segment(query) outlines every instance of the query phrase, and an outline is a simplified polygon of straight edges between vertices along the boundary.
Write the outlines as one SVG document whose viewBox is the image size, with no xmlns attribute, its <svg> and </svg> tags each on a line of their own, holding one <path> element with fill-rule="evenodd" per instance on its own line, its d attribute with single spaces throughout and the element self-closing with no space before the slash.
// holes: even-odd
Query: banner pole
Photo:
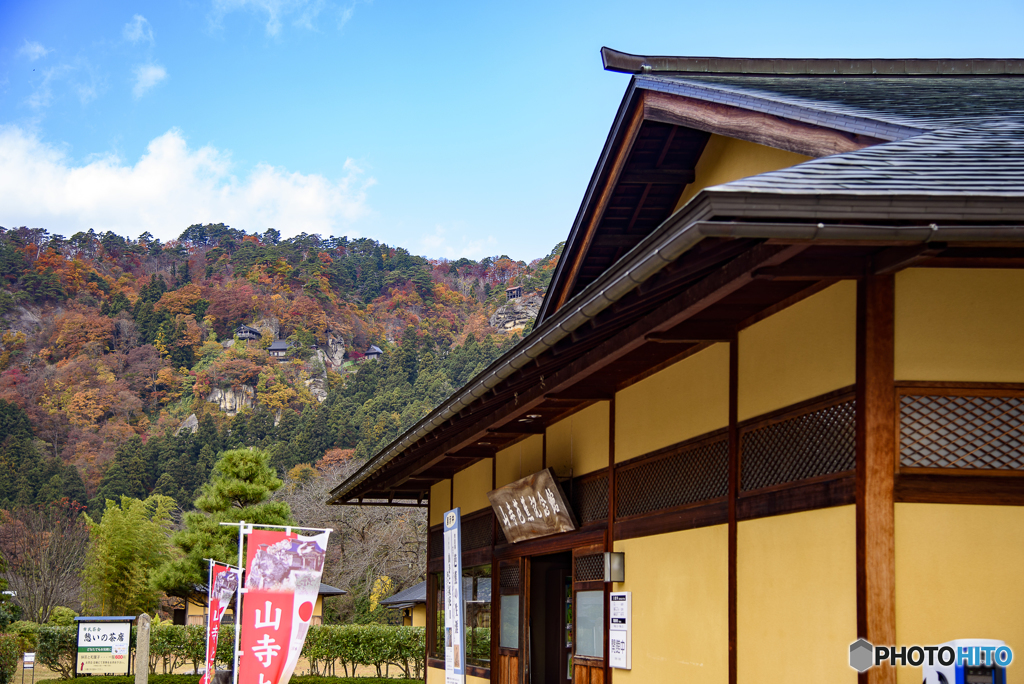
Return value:
<svg viewBox="0 0 1024 684">
<path fill-rule="evenodd" d="M 238 551 L 239 577 L 238 590 L 236 594 L 235 624 L 234 637 L 233 680 L 233 684 L 238 684 L 239 666 L 239 655 L 240 635 L 242 623 L 241 614 L 241 602 L 243 587 L 243 576 L 244 572 L 243 557 L 243 538 L 245 526 L 244 521 L 240 521 L 239 526 Z"/>
<path fill-rule="evenodd" d="M 212 675 L 210 672 L 210 633 L 212 625 L 212 614 L 210 602 L 210 596 L 212 592 L 212 578 L 213 560 L 208 558 L 208 564 L 207 607 L 206 658 L 204 675 L 199 684 L 212 684 Z M 188 611 L 188 605 L 186 602 L 186 616 Z"/>
</svg>

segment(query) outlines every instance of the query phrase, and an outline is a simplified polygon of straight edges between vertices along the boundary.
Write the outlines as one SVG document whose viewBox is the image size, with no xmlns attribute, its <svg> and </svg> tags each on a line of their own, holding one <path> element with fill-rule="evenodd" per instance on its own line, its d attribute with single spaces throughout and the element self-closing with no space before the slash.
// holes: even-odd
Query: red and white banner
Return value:
<svg viewBox="0 0 1024 684">
<path fill-rule="evenodd" d="M 298 662 L 318 595 L 329 532 L 307 537 L 281 531 L 256 530 L 248 535 L 248 542 L 242 616 L 238 684 L 287 684 Z"/>
<path fill-rule="evenodd" d="M 232 567 L 213 563 L 210 572 L 210 581 L 208 602 L 209 610 L 207 629 L 207 640 L 206 669 L 199 684 L 210 684 L 215 670 L 215 661 L 220 624 L 226 610 L 230 605 L 235 592 L 238 587 L 238 571 Z"/>
</svg>

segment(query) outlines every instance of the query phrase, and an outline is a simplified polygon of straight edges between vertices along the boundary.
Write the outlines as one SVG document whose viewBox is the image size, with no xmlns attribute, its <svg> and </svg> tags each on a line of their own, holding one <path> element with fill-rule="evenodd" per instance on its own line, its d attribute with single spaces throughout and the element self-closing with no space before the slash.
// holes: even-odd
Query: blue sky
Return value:
<svg viewBox="0 0 1024 684">
<path fill-rule="evenodd" d="M 301 0 L 9 1 L 0 6 L 0 225 L 44 227 L 62 235 L 92 228 L 134 236 L 146 230 L 166 240 L 192 223 L 223 221 L 238 228 L 372 237 L 430 257 L 507 255 L 528 260 L 545 254 L 568 233 L 629 76 L 601 71 L 600 46 L 644 54 L 786 57 L 1023 57 L 1024 3 L 980 1 L 968 4 L 945 2 L 776 3 L 754 2 L 428 2 Z"/>
</svg>

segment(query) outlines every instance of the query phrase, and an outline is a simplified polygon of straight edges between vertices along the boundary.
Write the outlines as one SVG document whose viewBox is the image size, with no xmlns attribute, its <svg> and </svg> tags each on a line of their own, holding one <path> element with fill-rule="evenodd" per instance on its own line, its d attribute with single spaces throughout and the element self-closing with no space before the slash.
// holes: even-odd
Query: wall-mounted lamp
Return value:
<svg viewBox="0 0 1024 684">
<path fill-rule="evenodd" d="M 625 582 L 624 569 L 624 552 L 604 552 L 604 582 Z"/>
</svg>

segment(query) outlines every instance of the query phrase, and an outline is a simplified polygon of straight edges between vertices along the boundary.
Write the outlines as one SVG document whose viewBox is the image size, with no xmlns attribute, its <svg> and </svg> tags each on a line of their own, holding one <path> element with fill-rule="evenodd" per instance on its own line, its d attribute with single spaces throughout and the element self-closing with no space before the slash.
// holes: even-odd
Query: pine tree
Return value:
<svg viewBox="0 0 1024 684">
<path fill-rule="evenodd" d="M 265 451 L 254 449 L 237 449 L 221 453 L 210 481 L 202 487 L 201 493 L 194 503 L 197 510 L 184 514 L 185 529 L 174 535 L 173 542 L 183 553 L 185 557 L 165 563 L 154 576 L 154 585 L 169 595 L 186 598 L 196 594 L 195 588 L 205 586 L 209 558 L 233 564 L 237 562 L 238 527 L 220 526 L 220 522 L 245 522 L 279 525 L 294 524 L 288 504 L 280 501 L 270 501 L 271 495 L 283 485 L 269 466 L 269 456 Z"/>
</svg>

